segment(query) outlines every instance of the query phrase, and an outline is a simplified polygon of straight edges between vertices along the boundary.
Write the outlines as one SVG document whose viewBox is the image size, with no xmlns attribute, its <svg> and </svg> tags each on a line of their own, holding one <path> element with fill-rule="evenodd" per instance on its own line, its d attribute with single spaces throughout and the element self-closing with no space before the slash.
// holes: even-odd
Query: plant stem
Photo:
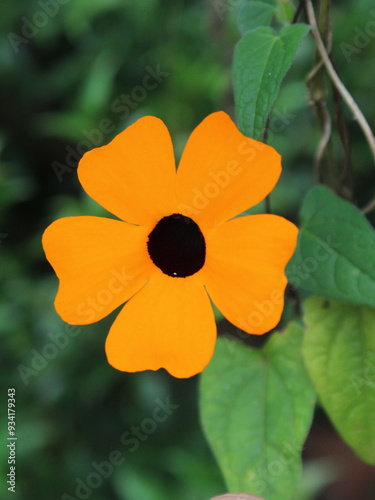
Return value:
<svg viewBox="0 0 375 500">
<path fill-rule="evenodd" d="M 267 143 L 269 127 L 270 123 L 271 111 L 267 118 L 265 126 L 263 133 L 262 141 L 263 143 Z M 265 199 L 265 210 L 267 214 L 270 214 L 271 212 L 271 207 L 270 194 L 268 194 Z"/>
<path fill-rule="evenodd" d="M 334 85 L 354 115 L 366 138 L 372 154 L 375 163 L 375 138 L 369 125 L 366 119 L 357 104 L 340 79 L 335 70 L 332 64 L 321 37 L 317 25 L 314 9 L 311 0 L 305 0 L 305 8 L 308 21 L 312 28 L 312 33 L 323 62 Z"/>
<path fill-rule="evenodd" d="M 373 210 L 375 210 L 375 198 L 369 202 L 362 210 L 362 213 L 365 214 L 366 214 L 372 211 Z"/>
<path fill-rule="evenodd" d="M 327 102 L 328 92 L 326 84 L 325 69 L 318 49 L 315 56 L 315 63 L 314 67 L 308 75 L 306 81 L 309 91 L 309 102 L 317 117 L 322 133 L 315 156 L 315 171 L 318 182 L 328 181 L 323 177 L 322 167 L 323 161 L 325 156 L 332 179 L 334 179 L 335 162 L 333 160 L 333 155 L 331 138 L 332 128 L 332 121 Z M 319 14 L 318 29 L 324 41 L 325 46 L 328 53 L 330 53 L 332 36 L 330 18 L 330 0 L 321 0 L 319 3 Z"/>
</svg>

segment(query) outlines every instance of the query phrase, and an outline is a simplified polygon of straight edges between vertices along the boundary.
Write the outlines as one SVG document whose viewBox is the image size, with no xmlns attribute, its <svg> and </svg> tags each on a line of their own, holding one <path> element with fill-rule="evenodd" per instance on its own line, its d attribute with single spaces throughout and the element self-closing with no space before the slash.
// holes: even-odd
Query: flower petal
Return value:
<svg viewBox="0 0 375 500">
<path fill-rule="evenodd" d="M 173 278 L 156 271 L 143 289 L 126 304 L 110 330 L 106 343 L 106 351 L 109 363 L 117 369 L 130 372 L 134 372 L 148 369 L 155 370 L 163 367 L 173 376 L 183 378 L 192 376 L 202 371 L 212 356 L 216 339 L 216 327 L 211 304 L 202 283 L 194 277 L 184 278 Z"/>
<path fill-rule="evenodd" d="M 176 173 L 173 147 L 169 133 L 163 122 L 159 118 L 148 116 L 140 119 L 115 137 L 108 145 L 88 151 L 82 158 L 78 167 L 78 177 L 87 194 L 109 211 L 125 221 L 136 224 L 155 224 L 160 218 L 173 212 L 175 205 L 175 183 Z"/>
<path fill-rule="evenodd" d="M 192 217 L 200 226 L 207 228 L 218 225 L 241 213 L 245 210 L 261 201 L 274 187 L 281 173 L 281 166 L 280 155 L 271 147 L 247 137 L 242 134 L 227 114 L 223 112 L 218 112 L 210 115 L 200 123 L 191 135 L 184 150 L 177 173 L 178 206 L 182 214 Z"/>
<path fill-rule="evenodd" d="M 83 216 L 81 217 L 68 217 L 57 220 L 48 227 L 44 233 L 42 241 L 45 253 L 60 280 L 59 288 L 55 301 L 55 308 L 64 321 L 73 324 L 89 324 L 101 319 L 127 300 L 142 287 L 150 275 L 152 264 L 148 256 L 146 244 L 148 229 L 131 225 L 121 221 L 96 217 Z"/>
<path fill-rule="evenodd" d="M 279 320 L 284 306 L 284 292 L 287 282 L 284 272 L 285 268 L 295 249 L 298 230 L 292 223 L 281 217 L 273 215 L 253 215 L 234 219 L 211 231 L 206 238 L 207 250 L 206 263 L 201 271 L 203 279 L 210 297 L 224 316 L 236 326 L 249 333 L 256 334 L 262 334 L 275 327 Z"/>
</svg>

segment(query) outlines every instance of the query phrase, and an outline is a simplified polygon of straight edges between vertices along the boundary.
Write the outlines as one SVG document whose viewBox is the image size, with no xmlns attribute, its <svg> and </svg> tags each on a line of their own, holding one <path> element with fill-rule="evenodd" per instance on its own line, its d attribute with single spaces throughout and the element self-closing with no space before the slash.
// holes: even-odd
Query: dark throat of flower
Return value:
<svg viewBox="0 0 375 500">
<path fill-rule="evenodd" d="M 163 273 L 172 277 L 184 278 L 193 275 L 203 267 L 206 255 L 206 247 L 204 237 L 198 225 L 191 218 L 176 213 L 161 219 L 149 235 L 147 245 L 149 254 L 151 259 L 156 266 L 160 268 Z"/>
</svg>

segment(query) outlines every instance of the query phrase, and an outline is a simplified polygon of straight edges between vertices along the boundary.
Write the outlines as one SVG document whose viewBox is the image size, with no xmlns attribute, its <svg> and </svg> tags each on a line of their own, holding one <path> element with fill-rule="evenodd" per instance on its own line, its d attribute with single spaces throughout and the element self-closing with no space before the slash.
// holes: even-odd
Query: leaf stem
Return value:
<svg viewBox="0 0 375 500">
<path fill-rule="evenodd" d="M 270 123 L 271 111 L 270 111 L 269 115 L 268 115 L 263 133 L 262 141 L 263 143 L 267 143 L 269 127 Z M 270 214 L 271 212 L 271 205 L 270 194 L 268 194 L 265 199 L 265 210 L 267 214 Z"/>
</svg>

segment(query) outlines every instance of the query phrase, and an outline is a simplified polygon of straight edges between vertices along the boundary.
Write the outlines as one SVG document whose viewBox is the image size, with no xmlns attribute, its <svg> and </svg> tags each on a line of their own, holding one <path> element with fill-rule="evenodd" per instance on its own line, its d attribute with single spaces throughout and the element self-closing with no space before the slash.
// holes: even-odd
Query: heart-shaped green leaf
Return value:
<svg viewBox="0 0 375 500">
<path fill-rule="evenodd" d="M 299 478 L 301 466 L 300 452 L 311 423 L 315 399 L 315 394 L 305 369 L 302 356 L 302 329 L 296 324 L 292 324 L 282 333 L 275 333 L 263 349 L 252 349 L 231 340 L 218 339 L 214 357 L 202 375 L 201 384 L 201 416 L 204 431 L 216 457 L 230 492 L 240 491 L 264 497 L 268 500 L 286 500 L 291 499 Z"/>
<path fill-rule="evenodd" d="M 296 287 L 314 294 L 332 299 L 367 305 L 375 307 L 375 234 L 374 230 L 365 217 L 355 206 L 339 197 L 325 186 L 315 186 L 306 197 L 301 210 L 301 228 L 299 233 L 297 249 L 286 269 L 289 282 Z"/>
<path fill-rule="evenodd" d="M 295 24 L 284 27 L 278 35 L 271 27 L 259 27 L 246 33 L 236 45 L 234 56 L 233 69 L 235 103 L 238 125 L 241 131 L 246 135 L 258 140 L 262 139 L 266 122 L 279 91 L 280 85 L 294 58 L 301 40 L 309 30 L 309 26 L 302 24 Z"/>
<path fill-rule="evenodd" d="M 303 349 L 306 365 L 322 404 L 342 437 L 357 453 L 364 461 L 375 465 L 375 309 L 369 307 L 352 305 L 340 302 L 331 301 L 318 297 L 311 297 L 305 303 L 305 315 L 306 331 Z"/>
</svg>

